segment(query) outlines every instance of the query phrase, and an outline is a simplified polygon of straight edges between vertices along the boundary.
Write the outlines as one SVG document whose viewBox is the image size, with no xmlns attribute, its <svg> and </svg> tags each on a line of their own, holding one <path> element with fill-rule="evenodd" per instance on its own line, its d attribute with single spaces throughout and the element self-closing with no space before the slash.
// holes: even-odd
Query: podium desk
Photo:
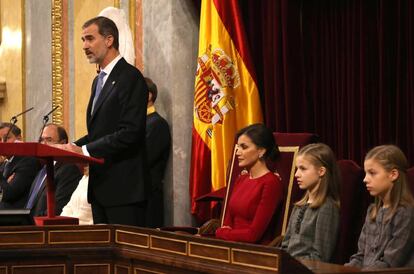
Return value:
<svg viewBox="0 0 414 274">
<path fill-rule="evenodd" d="M 116 225 L 93 225 L 89 226 L 28 226 L 0 227 L 0 274 L 6 273 L 25 274 L 31 273 L 54 274 L 92 274 L 96 273 L 103 274 L 174 273 L 295 273 L 357 273 L 359 269 L 336 265 L 296 260 L 283 251 L 276 248 L 256 245 L 230 242 L 208 238 L 175 234 L 175 233 L 136 227 Z M 388 273 L 413 273 L 414 269 L 395 269 Z M 384 271 L 372 271 L 366 273 L 384 273 Z"/>
<path fill-rule="evenodd" d="M 36 225 L 54 225 L 61 224 L 63 225 L 78 224 L 78 219 L 69 217 L 55 216 L 55 194 L 54 173 L 54 161 L 57 161 L 65 163 L 83 163 L 88 164 L 92 163 L 99 164 L 103 164 L 104 160 L 90 157 L 69 151 L 60 149 L 55 147 L 39 143 L 23 142 L 19 142 L 15 143 L 0 143 L 0 155 L 9 156 L 28 156 L 37 158 L 46 163 L 47 175 L 46 181 L 47 183 L 47 203 L 48 215 L 45 217 L 34 217 Z"/>
</svg>

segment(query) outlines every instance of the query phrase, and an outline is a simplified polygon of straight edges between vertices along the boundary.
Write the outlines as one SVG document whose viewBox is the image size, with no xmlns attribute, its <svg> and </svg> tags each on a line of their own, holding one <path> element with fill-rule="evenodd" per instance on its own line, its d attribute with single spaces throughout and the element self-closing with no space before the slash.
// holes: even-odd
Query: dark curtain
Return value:
<svg viewBox="0 0 414 274">
<path fill-rule="evenodd" d="M 313 132 L 318 134 L 323 142 L 331 146 L 339 159 L 351 159 L 362 165 L 364 154 L 374 146 L 387 143 L 394 143 L 401 147 L 413 165 L 414 161 L 413 126 L 414 114 L 414 45 L 413 41 L 414 29 L 414 1 L 390 0 L 386 1 L 372 0 L 260 0 L 240 0 L 258 82 L 266 124 L 274 130 L 282 132 Z"/>
</svg>

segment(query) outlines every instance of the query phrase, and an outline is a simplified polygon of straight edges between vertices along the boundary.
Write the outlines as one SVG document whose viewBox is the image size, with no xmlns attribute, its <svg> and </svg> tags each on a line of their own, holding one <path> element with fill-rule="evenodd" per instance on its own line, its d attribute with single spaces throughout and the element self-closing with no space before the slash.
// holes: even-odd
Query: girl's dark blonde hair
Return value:
<svg viewBox="0 0 414 274">
<path fill-rule="evenodd" d="M 403 152 L 396 145 L 383 145 L 372 148 L 367 154 L 364 161 L 373 160 L 380 164 L 388 173 L 394 169 L 398 170 L 399 174 L 398 178 L 394 181 L 390 196 L 390 209 L 386 216 L 385 221 L 390 220 L 399 206 L 414 206 L 414 199 L 408 187 L 407 178 L 408 161 Z M 379 198 L 375 196 L 375 205 L 370 212 L 370 219 L 374 221 L 380 208 L 383 204 L 383 201 Z"/>
<path fill-rule="evenodd" d="M 338 207 L 340 206 L 339 192 L 340 178 L 339 171 L 335 156 L 333 152 L 330 147 L 325 144 L 321 143 L 316 143 L 314 144 L 310 144 L 300 149 L 298 156 L 302 156 L 306 158 L 311 164 L 318 168 L 325 167 L 326 171 L 324 176 L 321 179 L 319 186 L 316 191 L 315 199 L 310 206 L 312 208 L 318 208 L 324 203 L 327 198 L 331 198 Z M 309 191 L 307 191 L 302 199 L 295 203 L 296 206 L 302 206 L 307 204 L 309 197 Z"/>
</svg>

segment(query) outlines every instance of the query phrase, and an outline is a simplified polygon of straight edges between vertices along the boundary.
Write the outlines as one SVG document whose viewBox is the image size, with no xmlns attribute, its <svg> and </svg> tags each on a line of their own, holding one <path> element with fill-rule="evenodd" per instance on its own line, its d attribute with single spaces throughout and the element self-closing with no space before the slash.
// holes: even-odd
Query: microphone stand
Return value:
<svg viewBox="0 0 414 274">
<path fill-rule="evenodd" d="M 40 132 L 40 135 L 38 139 L 38 143 L 41 143 L 42 135 L 44 129 L 49 120 L 49 115 L 59 108 L 59 106 L 57 106 L 54 108 L 43 117 L 43 123 L 42 128 Z"/>
<path fill-rule="evenodd" d="M 3 139 L 3 142 L 7 142 L 9 135 L 11 131 L 15 126 L 15 125 L 17 122 L 17 117 L 18 117 L 24 114 L 29 111 L 33 110 L 35 108 L 33 107 L 30 108 L 16 115 L 11 118 L 10 123 L 12 124 L 9 128 L 7 132 L 7 133 Z"/>
</svg>

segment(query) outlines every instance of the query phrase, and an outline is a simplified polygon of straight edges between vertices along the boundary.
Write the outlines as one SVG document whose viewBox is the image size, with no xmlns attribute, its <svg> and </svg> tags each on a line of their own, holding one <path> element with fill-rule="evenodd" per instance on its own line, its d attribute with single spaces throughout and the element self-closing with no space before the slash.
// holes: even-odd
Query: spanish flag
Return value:
<svg viewBox="0 0 414 274">
<path fill-rule="evenodd" d="M 194 108 L 194 118 L 192 136 L 192 156 L 190 178 L 190 191 L 192 206 L 192 212 L 200 222 L 210 219 L 210 205 L 195 202 L 196 198 L 225 186 L 227 165 L 232 155 L 236 132 L 249 124 L 262 122 L 262 115 L 258 90 L 240 11 L 238 0 L 202 0 L 200 22 L 198 64 L 195 83 Z"/>
</svg>

